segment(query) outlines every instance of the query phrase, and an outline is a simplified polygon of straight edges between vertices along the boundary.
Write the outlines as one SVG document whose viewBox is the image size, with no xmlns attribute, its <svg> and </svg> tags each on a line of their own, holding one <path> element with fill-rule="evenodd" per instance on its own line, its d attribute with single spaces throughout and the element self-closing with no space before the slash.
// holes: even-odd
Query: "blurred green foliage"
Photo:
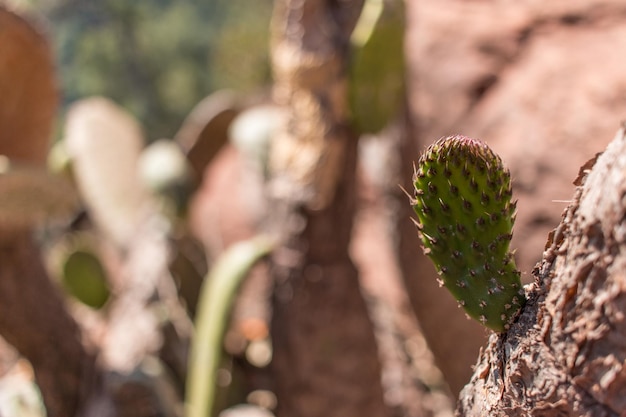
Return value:
<svg viewBox="0 0 626 417">
<path fill-rule="evenodd" d="M 186 115 L 197 102 L 216 89 L 225 88 L 247 91 L 268 83 L 270 79 L 268 52 L 269 24 L 272 6 L 272 0 L 207 0 L 203 1 L 175 0 L 33 0 L 32 4 L 51 21 L 51 34 L 57 57 L 65 106 L 77 99 L 92 95 L 103 95 L 109 97 L 135 114 L 145 126 L 150 139 L 173 136 Z"/>
</svg>

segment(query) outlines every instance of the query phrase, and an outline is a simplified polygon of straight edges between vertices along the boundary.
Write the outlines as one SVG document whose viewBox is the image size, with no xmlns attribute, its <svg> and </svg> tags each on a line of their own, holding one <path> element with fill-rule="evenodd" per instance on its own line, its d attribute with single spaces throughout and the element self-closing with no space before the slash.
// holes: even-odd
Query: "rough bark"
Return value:
<svg viewBox="0 0 626 417">
<path fill-rule="evenodd" d="M 272 272 L 276 285 L 273 303 L 273 330 L 275 390 L 278 398 L 277 416 L 296 416 L 300 417 L 386 415 L 380 382 L 380 370 L 372 327 L 360 290 L 357 271 L 349 258 L 348 249 L 355 206 L 355 189 L 356 139 L 347 126 L 346 79 L 347 39 L 360 9 L 360 2 L 345 3 L 321 0 L 295 1 L 278 1 L 274 17 L 273 59 L 276 81 L 275 93 L 277 102 L 288 107 L 290 114 L 288 129 L 273 143 L 272 166 L 273 177 L 269 185 L 272 196 L 272 226 L 281 236 L 282 245 L 274 251 Z"/>
<path fill-rule="evenodd" d="M 536 282 L 527 288 L 529 300 L 519 319 L 507 333 L 491 335 L 488 345 L 480 357 L 471 381 L 462 392 L 456 415 L 465 416 L 619 416 L 626 410 L 626 290 L 626 258 L 623 251 L 626 246 L 626 136 L 623 128 L 588 173 L 593 161 L 584 166 L 577 181 L 580 185 L 560 224 L 550 236 L 542 261 L 534 271 Z"/>
</svg>

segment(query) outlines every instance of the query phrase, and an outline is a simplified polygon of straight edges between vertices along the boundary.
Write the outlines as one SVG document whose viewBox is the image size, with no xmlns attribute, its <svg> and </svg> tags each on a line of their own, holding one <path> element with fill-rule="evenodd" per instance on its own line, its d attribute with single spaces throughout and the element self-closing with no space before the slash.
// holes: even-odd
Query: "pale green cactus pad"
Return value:
<svg viewBox="0 0 626 417">
<path fill-rule="evenodd" d="M 515 214 L 515 203 L 511 201 L 512 194 L 510 175 L 499 157 L 483 142 L 462 136 L 453 136 L 440 139 L 429 147 L 420 158 L 414 174 L 415 197 L 411 202 L 418 218 L 417 222 L 425 252 L 434 263 L 445 287 L 450 291 L 469 315 L 491 329 L 500 332 L 506 330 L 525 302 L 525 298 L 518 271 L 509 247 Z"/>
<path fill-rule="evenodd" d="M 362 133 L 374 134 L 378 133 L 400 114 L 405 94 L 405 82 L 404 40 L 406 29 L 405 2 L 401 0 L 366 0 L 356 26 L 351 36 L 351 58 L 349 68 L 349 102 L 355 127 Z"/>
</svg>

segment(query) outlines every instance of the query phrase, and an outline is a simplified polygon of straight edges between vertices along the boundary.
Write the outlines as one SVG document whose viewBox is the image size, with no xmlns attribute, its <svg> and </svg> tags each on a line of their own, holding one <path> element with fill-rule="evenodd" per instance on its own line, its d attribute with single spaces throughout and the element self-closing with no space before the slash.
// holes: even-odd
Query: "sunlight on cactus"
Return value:
<svg viewBox="0 0 626 417">
<path fill-rule="evenodd" d="M 434 263 L 445 287 L 450 291 L 469 315 L 491 329 L 500 332 L 506 330 L 525 302 L 525 297 L 513 256 L 509 249 L 515 214 L 516 203 L 511 201 L 512 195 L 510 173 L 503 165 L 501 159 L 483 142 L 462 136 L 451 136 L 439 140 L 428 148 L 420 158 L 414 174 L 415 197 L 411 203 L 418 217 L 417 222 L 425 252 Z"/>
</svg>

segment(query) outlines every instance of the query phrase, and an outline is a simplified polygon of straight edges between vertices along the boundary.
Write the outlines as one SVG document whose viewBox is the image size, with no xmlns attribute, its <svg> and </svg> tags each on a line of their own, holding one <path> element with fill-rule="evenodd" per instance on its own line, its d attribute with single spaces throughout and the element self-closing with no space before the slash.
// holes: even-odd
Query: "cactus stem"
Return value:
<svg viewBox="0 0 626 417">
<path fill-rule="evenodd" d="M 512 228 L 515 218 L 516 203 L 511 201 L 512 196 L 510 175 L 498 156 L 482 142 L 462 136 L 451 136 L 439 140 L 429 147 L 414 167 L 415 195 L 409 199 L 418 217 L 418 228 L 425 252 L 435 263 L 444 284 L 451 292 L 468 314 L 485 325 L 497 331 L 504 331 L 524 304 L 525 300 L 520 281 L 520 273 L 516 269 L 512 253 L 509 249 Z"/>
</svg>

